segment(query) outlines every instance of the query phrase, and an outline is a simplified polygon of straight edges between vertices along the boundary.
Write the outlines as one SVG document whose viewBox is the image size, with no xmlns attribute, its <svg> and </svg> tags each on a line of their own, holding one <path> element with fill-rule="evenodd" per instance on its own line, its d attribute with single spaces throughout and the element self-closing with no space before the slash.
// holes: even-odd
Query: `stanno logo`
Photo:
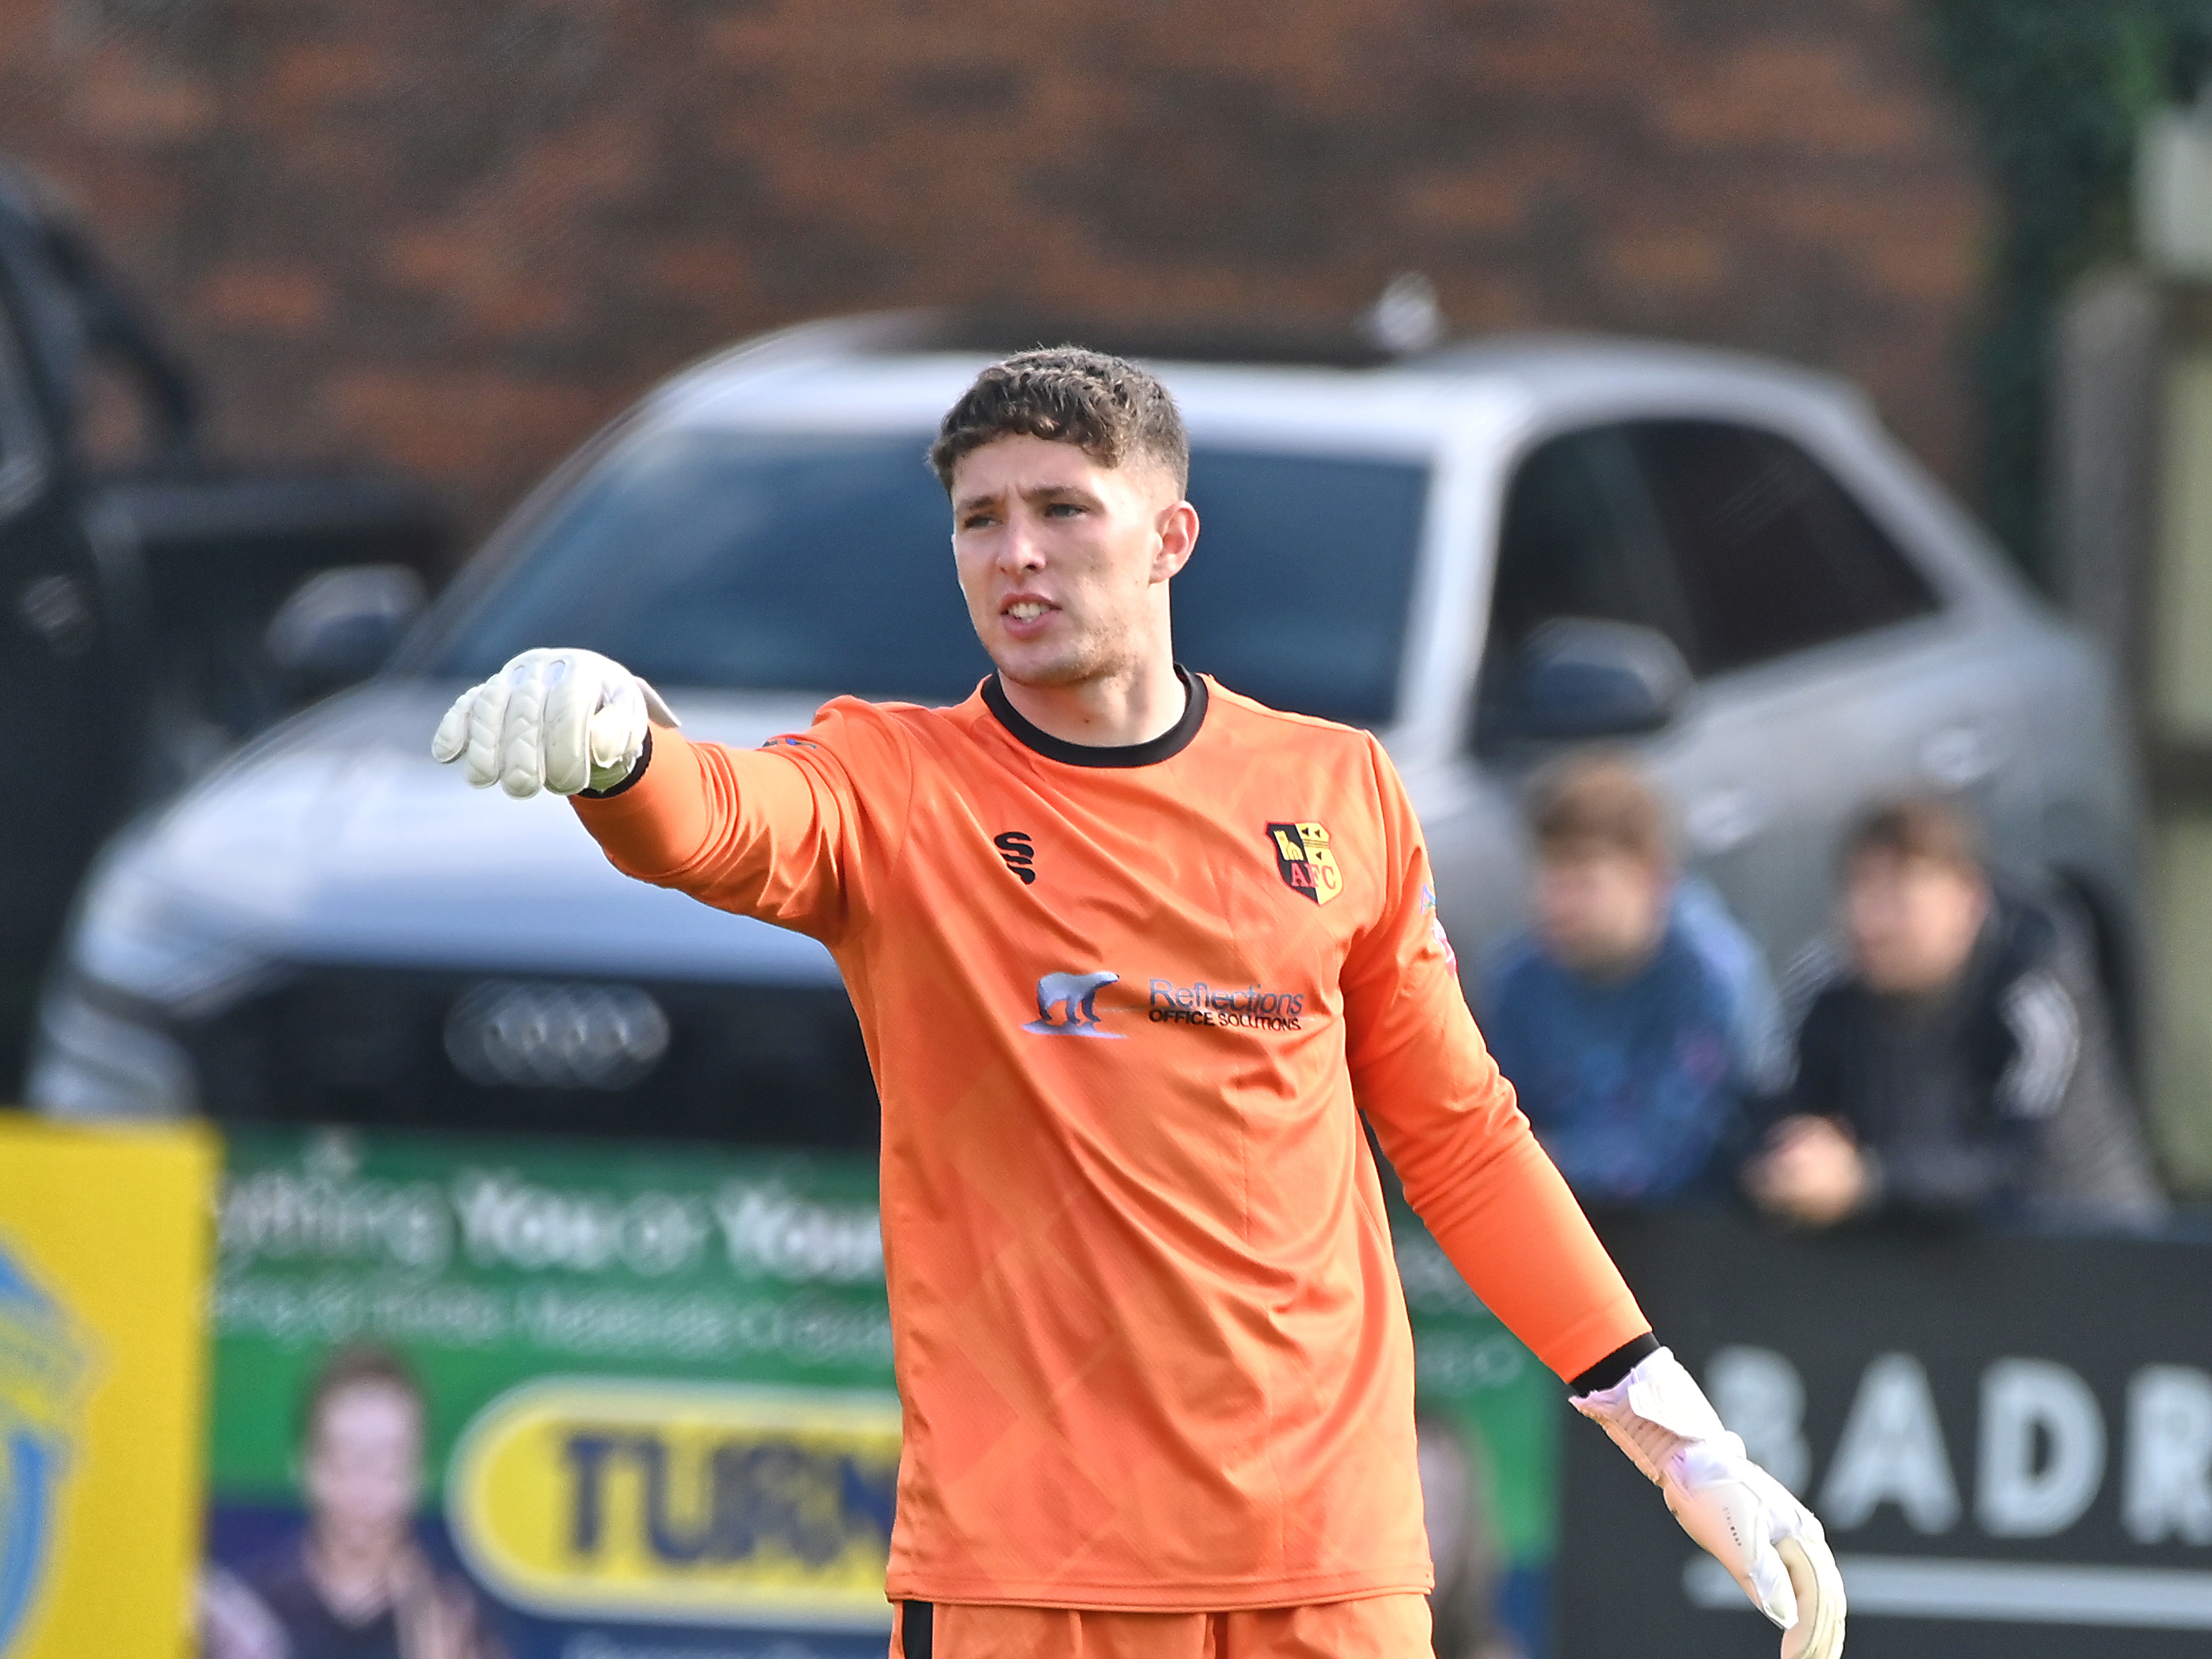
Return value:
<svg viewBox="0 0 2212 1659">
<path fill-rule="evenodd" d="M 1024 832 L 1009 831 L 994 836 L 994 844 L 1008 867 L 1025 886 L 1033 884 L 1037 878 L 1033 867 L 1035 854 L 1031 838 Z"/>
<path fill-rule="evenodd" d="M 1343 889 L 1343 874 L 1331 849 L 1329 832 L 1319 822 L 1271 823 L 1267 827 L 1280 877 L 1288 887 L 1321 906 L 1339 896 Z"/>
<path fill-rule="evenodd" d="M 1103 971 L 1082 974 L 1061 972 L 1045 975 L 1037 983 L 1038 1020 L 1024 1025 L 1024 1031 L 1040 1035 L 1057 1035 L 1121 1040 L 1121 1034 L 1103 1029 L 1094 1003 L 1101 988 L 1118 981 L 1118 975 Z"/>
</svg>

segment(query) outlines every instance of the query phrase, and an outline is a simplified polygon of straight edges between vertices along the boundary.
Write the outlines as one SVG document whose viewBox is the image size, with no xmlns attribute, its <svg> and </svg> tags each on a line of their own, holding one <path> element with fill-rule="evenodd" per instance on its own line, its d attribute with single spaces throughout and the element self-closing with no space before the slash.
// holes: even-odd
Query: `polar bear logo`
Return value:
<svg viewBox="0 0 2212 1659">
<path fill-rule="evenodd" d="M 1057 972 L 1043 975 L 1038 982 L 1036 994 L 1039 1018 L 1022 1027 L 1025 1031 L 1042 1035 L 1066 1035 L 1119 1040 L 1121 1034 L 1103 1030 L 1094 1005 L 1099 988 L 1118 981 L 1118 975 L 1109 972 L 1074 973 Z M 1056 1022 L 1055 1011 L 1065 1018 Z"/>
</svg>

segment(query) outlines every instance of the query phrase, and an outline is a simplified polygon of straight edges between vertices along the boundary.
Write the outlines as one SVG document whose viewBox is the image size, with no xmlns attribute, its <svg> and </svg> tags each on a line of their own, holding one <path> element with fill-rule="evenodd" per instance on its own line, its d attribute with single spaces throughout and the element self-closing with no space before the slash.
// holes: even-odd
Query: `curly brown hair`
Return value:
<svg viewBox="0 0 2212 1659">
<path fill-rule="evenodd" d="M 970 452 L 1003 436 L 1024 435 L 1075 444 L 1100 465 L 1116 468 L 1136 458 L 1164 466 L 1180 493 L 1187 488 L 1189 455 L 1187 434 L 1173 398 L 1158 378 L 1126 360 L 1070 344 L 1018 353 L 986 368 L 945 416 L 928 454 L 929 463 L 949 493 L 955 465 Z"/>
</svg>

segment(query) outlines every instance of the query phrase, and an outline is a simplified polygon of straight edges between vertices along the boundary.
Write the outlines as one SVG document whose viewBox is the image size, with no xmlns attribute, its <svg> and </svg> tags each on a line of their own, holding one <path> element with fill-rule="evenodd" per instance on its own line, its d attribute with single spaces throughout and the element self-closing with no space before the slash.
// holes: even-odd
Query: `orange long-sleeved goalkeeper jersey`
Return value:
<svg viewBox="0 0 2212 1659">
<path fill-rule="evenodd" d="M 824 940 L 857 1007 L 883 1105 L 882 1218 L 905 1438 L 888 1587 L 894 1598 L 1108 1609 L 1237 1610 L 1428 1588 L 1430 1575 L 1413 1440 L 1412 1343 L 1363 1111 L 1427 1225 L 1480 1297 L 1554 1370 L 1571 1377 L 1649 1327 L 1529 1130 L 1476 1032 L 1437 923 L 1419 827 L 1384 751 L 1364 732 L 1281 714 L 1194 677 L 1183 720 L 1152 744 L 1108 750 L 1062 744 L 1024 722 L 992 681 L 953 709 L 832 702 L 807 732 L 739 753 L 658 732 L 647 768 L 623 792 L 576 809 L 620 869 Z"/>
</svg>

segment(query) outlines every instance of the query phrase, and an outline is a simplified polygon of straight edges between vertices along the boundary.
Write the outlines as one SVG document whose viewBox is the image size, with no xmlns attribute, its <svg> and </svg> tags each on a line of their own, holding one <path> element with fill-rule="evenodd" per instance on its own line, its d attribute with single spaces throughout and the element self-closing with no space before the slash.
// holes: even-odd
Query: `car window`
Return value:
<svg viewBox="0 0 2212 1659">
<path fill-rule="evenodd" d="M 1509 491 L 1502 526 L 1491 617 L 1492 636 L 1516 647 L 1541 622 L 1562 616 L 1637 623 L 1678 637 L 1682 626 L 1681 602 L 1629 447 L 1618 428 L 1571 433 L 1540 445 L 1518 466 Z"/>
<path fill-rule="evenodd" d="M 453 616 L 428 655 L 428 671 L 465 678 L 488 675 L 519 651 L 551 641 L 596 648 L 663 684 L 960 701 L 990 669 L 971 629 L 953 573 L 946 497 L 922 460 L 927 433 L 863 436 L 699 428 L 649 431 L 610 454 L 544 520 L 514 559 Z M 1416 463 L 1200 447 L 1193 456 L 1190 495 L 1202 519 L 1198 552 L 1174 586 L 1175 635 L 1180 659 L 1234 689 L 1295 711 L 1369 725 L 1388 720 L 1393 706 L 1429 473 Z"/>
<path fill-rule="evenodd" d="M 1536 627 L 1559 617 L 1579 617 L 1640 624 L 1662 633 L 1688 653 L 1687 617 L 1657 519 L 1646 495 L 1632 449 L 1622 428 L 1610 426 L 1569 433 L 1540 444 L 1517 465 L 1509 484 L 1501 522 L 1478 703 L 1476 746 L 1486 748 L 1497 735 L 1505 693 L 1523 644 Z"/>
<path fill-rule="evenodd" d="M 1409 462 L 1201 449 L 1193 453 L 1188 497 L 1200 514 L 1200 533 L 1192 560 L 1174 580 L 1172 605 L 1176 653 L 1187 665 L 1271 706 L 1359 725 L 1381 725 L 1392 716 L 1429 480 L 1427 468 Z"/>
<path fill-rule="evenodd" d="M 1923 577 L 1845 489 L 1796 443 L 1776 434 L 1723 422 L 1681 420 L 1638 422 L 1624 428 L 1665 532 L 1689 617 L 1687 658 L 1699 675 L 1722 672 L 1884 626 L 1936 610 L 1936 599 Z"/>
<path fill-rule="evenodd" d="M 485 676 L 530 646 L 561 641 L 599 650 L 661 684 L 744 687 L 941 699 L 963 697 L 988 668 L 970 631 L 952 574 L 948 507 L 914 440 L 797 436 L 696 428 L 647 434 L 615 451 L 582 480 L 484 595 L 445 652 L 441 666 L 457 676 Z"/>
</svg>

